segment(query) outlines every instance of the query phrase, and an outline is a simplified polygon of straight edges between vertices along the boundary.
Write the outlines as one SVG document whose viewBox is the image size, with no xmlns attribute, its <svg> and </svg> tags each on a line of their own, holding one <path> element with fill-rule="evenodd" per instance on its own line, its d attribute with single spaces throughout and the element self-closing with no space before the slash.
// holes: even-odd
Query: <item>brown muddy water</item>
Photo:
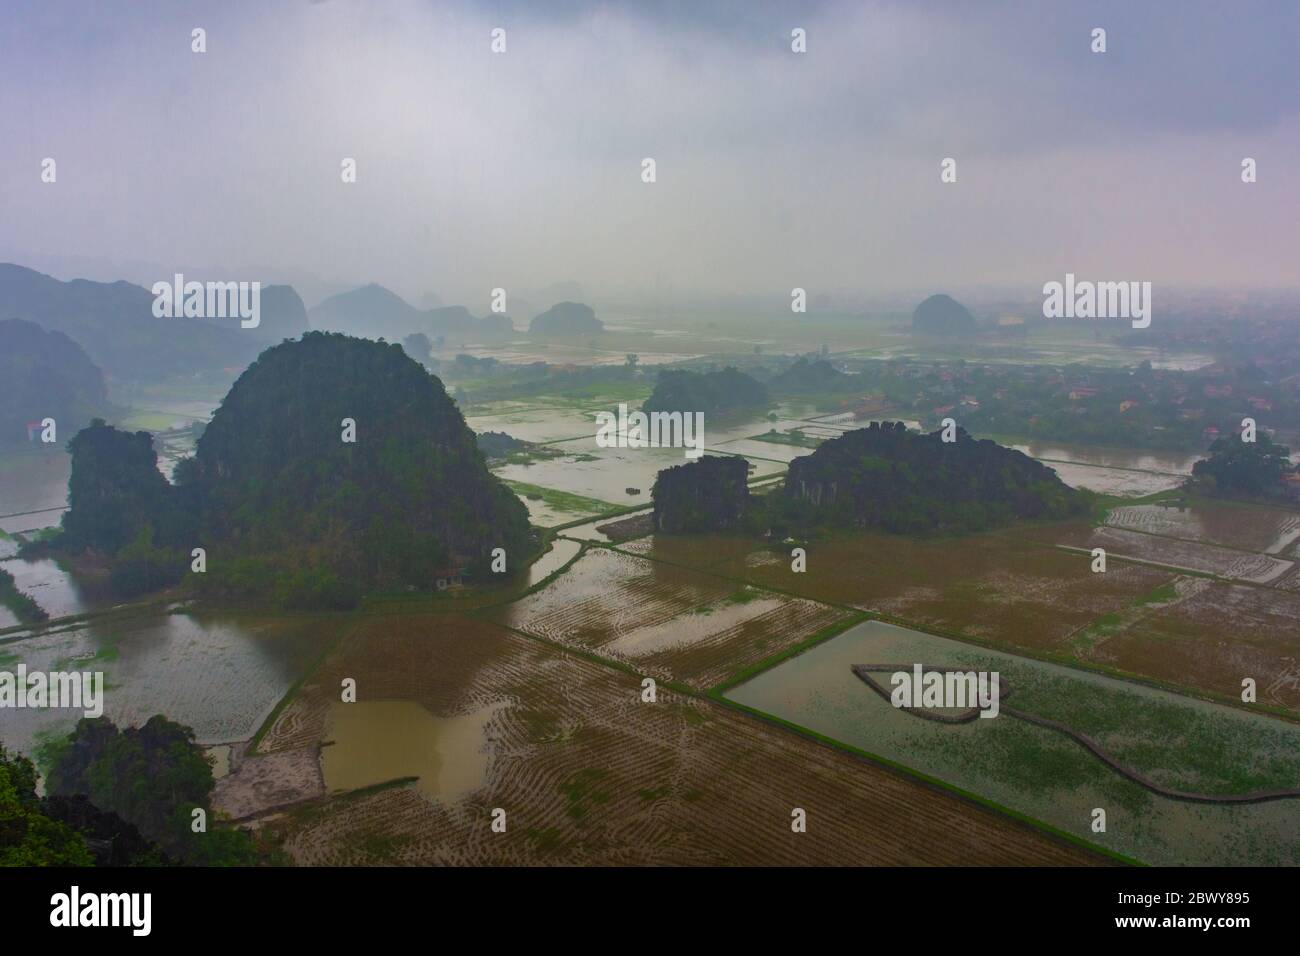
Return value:
<svg viewBox="0 0 1300 956">
<path fill-rule="evenodd" d="M 527 587 L 531 588 L 540 583 L 575 557 L 582 546 L 578 541 L 559 538 L 553 542 L 551 549 L 543 555 L 528 568 Z"/>
<path fill-rule="evenodd" d="M 495 704 L 458 717 L 436 717 L 418 702 L 394 700 L 349 703 L 335 702 L 330 711 L 321 758 L 326 787 L 333 792 L 350 791 L 408 777 L 417 777 L 417 790 L 443 803 L 454 803 L 481 787 L 487 779 L 490 757 L 486 734 L 487 723 L 503 704 Z"/>
</svg>

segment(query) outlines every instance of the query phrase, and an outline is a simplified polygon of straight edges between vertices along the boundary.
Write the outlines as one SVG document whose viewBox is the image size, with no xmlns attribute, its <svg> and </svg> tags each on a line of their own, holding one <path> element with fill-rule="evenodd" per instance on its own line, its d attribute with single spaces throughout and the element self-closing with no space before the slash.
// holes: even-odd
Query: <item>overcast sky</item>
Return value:
<svg viewBox="0 0 1300 956">
<path fill-rule="evenodd" d="M 1219 286 L 1296 286 L 1300 223 L 1300 4 L 1286 2 L 952 3 L 693 3 L 329 2 L 109 3 L 7 0 L 0 7 L 0 258 L 31 265 L 62 258 L 145 282 L 151 269 L 216 268 L 281 280 L 305 273 L 348 285 L 377 280 L 416 301 L 426 290 L 485 312 L 491 287 L 526 289 L 572 279 L 597 296 L 634 297 L 659 284 L 681 295 L 789 296 L 790 287 L 853 294 L 997 284 L 1033 291 L 1063 275 Z M 357 159 L 358 183 L 340 182 L 342 158 Z M 57 159 L 57 184 L 40 182 L 42 158 Z M 957 183 L 940 183 L 942 158 L 957 159 Z M 1092 28 L 1106 28 L 1108 53 L 1090 52 Z M 1259 182 L 1242 184 L 1240 162 L 1256 158 Z M 790 31 L 807 30 L 807 54 L 790 52 Z M 191 53 L 192 28 L 207 29 L 207 53 Z M 490 52 L 492 28 L 506 29 L 507 53 Z M 658 182 L 641 182 L 642 158 L 656 159 Z"/>
</svg>

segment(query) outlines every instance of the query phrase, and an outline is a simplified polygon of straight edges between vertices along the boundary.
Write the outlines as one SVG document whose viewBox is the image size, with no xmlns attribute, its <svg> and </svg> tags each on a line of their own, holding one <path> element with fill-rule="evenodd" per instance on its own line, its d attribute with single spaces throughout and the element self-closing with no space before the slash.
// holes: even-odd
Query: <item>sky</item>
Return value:
<svg viewBox="0 0 1300 956">
<path fill-rule="evenodd" d="M 1300 129 L 1300 3 L 1177 0 L 1107 3 L 478 2 L 229 0 L 179 3 L 6 0 L 0 7 L 0 257 L 60 275 L 151 282 L 179 270 L 208 270 L 196 278 L 291 280 L 312 297 L 375 281 L 417 302 L 425 292 L 487 313 L 492 288 L 532 290 L 566 280 L 603 299 L 710 298 L 788 302 L 793 286 L 843 299 L 905 291 L 995 287 L 1036 293 L 1064 275 L 1225 289 L 1297 287 Z M 1258 182 L 1241 182 L 1242 158 L 1256 159 Z M 940 162 L 955 158 L 957 182 L 940 182 Z M 207 52 L 191 52 L 191 30 L 206 30 Z M 55 158 L 57 182 L 41 182 L 41 161 Z M 356 159 L 356 183 L 341 182 L 343 158 Z M 1106 53 L 1091 52 L 1095 27 L 1106 29 Z M 805 30 L 807 53 L 791 51 L 793 29 Z M 656 160 L 656 182 L 642 182 L 642 159 Z M 492 29 L 505 29 L 505 53 L 492 52 Z"/>
</svg>

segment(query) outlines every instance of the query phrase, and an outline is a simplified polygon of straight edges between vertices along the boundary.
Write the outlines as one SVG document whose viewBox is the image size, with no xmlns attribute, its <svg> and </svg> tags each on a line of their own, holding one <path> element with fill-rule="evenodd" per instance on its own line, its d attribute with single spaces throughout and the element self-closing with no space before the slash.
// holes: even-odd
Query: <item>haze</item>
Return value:
<svg viewBox="0 0 1300 956">
<path fill-rule="evenodd" d="M 1031 294 L 1063 274 L 1213 287 L 1293 287 L 1300 74 L 1294 54 L 1300 8 L 1275 3 L 1102 5 L 1080 11 L 1063 4 L 708 4 L 548 4 L 542 13 L 523 3 L 334 3 L 118 4 L 7 2 L 0 17 L 0 257 L 58 274 L 151 283 L 176 271 L 295 283 L 310 306 L 325 295 L 374 280 L 417 302 L 427 292 L 485 313 L 492 287 L 523 290 L 573 280 L 597 300 L 714 297 L 787 302 L 791 286 L 849 298 L 886 292 L 998 286 Z M 1239 165 L 1244 156 L 1258 160 L 1258 183 L 1242 184 Z M 958 160 L 958 183 L 939 183 L 942 158 Z M 1108 53 L 1090 52 L 1090 31 L 1108 29 Z M 57 159 L 58 183 L 40 182 L 42 158 Z M 357 159 L 358 183 L 340 182 L 342 158 Z M 807 54 L 790 52 L 792 28 L 807 30 Z M 207 29 L 207 53 L 190 52 L 192 28 Z M 507 53 L 489 51 L 492 28 L 507 30 Z M 642 158 L 656 159 L 658 182 L 641 182 Z"/>
</svg>

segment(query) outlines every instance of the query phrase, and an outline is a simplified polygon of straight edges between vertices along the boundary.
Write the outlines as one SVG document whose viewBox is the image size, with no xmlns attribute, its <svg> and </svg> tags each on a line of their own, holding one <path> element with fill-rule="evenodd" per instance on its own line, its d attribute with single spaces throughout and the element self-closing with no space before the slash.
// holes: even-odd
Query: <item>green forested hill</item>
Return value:
<svg viewBox="0 0 1300 956">
<path fill-rule="evenodd" d="M 192 576 L 197 587 L 302 605 L 347 604 L 363 591 L 409 586 L 430 588 L 438 570 L 449 565 L 485 568 L 492 548 L 506 548 L 508 567 L 521 565 L 530 543 L 526 508 L 487 469 L 472 432 L 440 383 L 397 345 L 316 331 L 266 350 L 236 381 L 198 442 L 195 458 L 182 461 L 161 494 L 141 462 L 152 455 L 147 440 L 102 426 L 77 436 L 72 445 L 74 483 L 95 489 L 95 495 L 74 494 L 65 524 L 70 544 L 188 570 L 191 547 L 207 550 L 207 572 Z M 354 422 L 355 441 L 344 441 L 344 419 Z M 152 577 L 133 574 L 140 591 Z"/>
<path fill-rule="evenodd" d="M 1087 513 L 1088 496 L 1065 485 L 1052 469 L 1022 454 L 990 440 L 975 440 L 962 429 L 955 429 L 954 441 L 943 442 L 941 432 L 922 434 L 908 431 L 902 422 L 874 422 L 867 428 L 851 431 L 820 445 L 814 453 L 791 461 L 783 495 L 796 512 L 807 510 L 817 523 L 840 527 L 879 527 L 893 532 L 979 531 L 1020 519 L 1054 519 Z"/>
<path fill-rule="evenodd" d="M 27 424 L 52 417 L 65 435 L 71 435 L 106 408 L 107 399 L 104 375 L 75 341 L 58 331 L 48 331 L 34 323 L 17 319 L 0 320 L 0 447 L 28 443 Z"/>
<path fill-rule="evenodd" d="M 648 413 L 654 411 L 694 413 L 700 412 L 710 415 L 746 411 L 761 411 L 766 409 L 770 401 L 767 389 L 762 383 L 732 366 L 719 371 L 699 372 L 687 370 L 666 370 L 659 373 L 652 394 L 643 404 L 642 410 Z"/>
</svg>

